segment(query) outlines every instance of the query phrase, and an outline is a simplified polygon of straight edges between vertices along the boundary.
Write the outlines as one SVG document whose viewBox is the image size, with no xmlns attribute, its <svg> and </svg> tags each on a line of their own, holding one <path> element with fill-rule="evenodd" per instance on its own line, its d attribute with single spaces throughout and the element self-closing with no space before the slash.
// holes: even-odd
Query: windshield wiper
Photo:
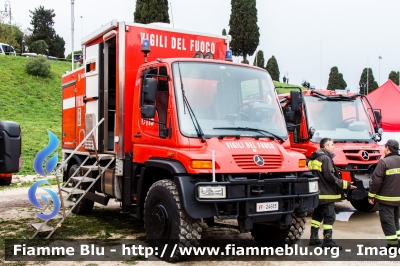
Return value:
<svg viewBox="0 0 400 266">
<path fill-rule="evenodd" d="M 216 127 L 212 129 L 232 130 L 248 131 L 261 132 L 266 133 L 270 135 L 274 138 L 280 140 L 282 142 L 286 141 L 282 138 L 268 131 L 260 129 L 255 128 L 243 127 Z M 254 137 L 258 137 L 260 136 L 256 136 Z"/>
<path fill-rule="evenodd" d="M 184 108 L 184 114 L 186 114 L 185 106 L 187 107 L 189 114 L 194 126 L 197 133 L 200 138 L 201 136 L 201 141 L 204 143 L 206 140 L 204 133 L 201 128 L 199 123 L 188 101 L 185 95 L 185 91 L 184 91 L 182 78 L 179 64 L 178 62 L 178 67 L 181 85 L 181 89 L 182 93 Z"/>
</svg>

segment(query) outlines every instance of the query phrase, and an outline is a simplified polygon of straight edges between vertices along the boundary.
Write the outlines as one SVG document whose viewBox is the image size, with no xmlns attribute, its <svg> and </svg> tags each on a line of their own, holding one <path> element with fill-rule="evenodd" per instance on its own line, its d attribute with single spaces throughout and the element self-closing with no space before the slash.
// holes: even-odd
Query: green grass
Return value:
<svg viewBox="0 0 400 266">
<path fill-rule="evenodd" d="M 298 88 L 302 88 L 300 89 L 305 90 L 307 89 L 301 86 L 290 84 L 283 83 L 275 81 L 273 81 L 278 94 L 290 93 L 291 90 L 298 90 Z"/>
<path fill-rule="evenodd" d="M 0 87 L 0 120 L 5 120 L 14 121 L 20 124 L 22 133 L 22 168 L 19 174 L 34 174 L 33 161 L 37 153 L 46 146 L 49 140 L 47 130 L 51 131 L 61 140 L 61 114 L 62 108 L 61 91 L 61 76 L 72 67 L 69 62 L 51 61 L 51 76 L 48 78 L 44 78 L 28 75 L 25 70 L 25 65 L 27 58 L 21 57 L 1 56 L 0 59 L 1 78 Z M 58 150 L 61 157 L 61 141 Z"/>
<path fill-rule="evenodd" d="M 136 240 L 146 240 L 142 221 L 135 220 L 127 215 L 122 214 L 116 209 L 95 209 L 90 215 L 74 215 L 67 218 L 59 229 L 54 233 L 51 239 L 73 240 L 79 238 L 101 240 L 107 239 L 109 241 L 104 243 L 104 245 L 115 245 L 120 240 L 134 235 Z M 5 253 L 5 239 L 22 239 L 23 234 L 29 223 L 36 222 L 32 218 L 23 218 L 11 220 L 0 218 L 0 265 L 4 265 Z M 143 259 L 139 257 L 133 257 L 127 261 L 127 264 L 135 264 L 135 262 Z M 35 239 L 39 240 L 45 238 L 48 233 L 40 233 Z M 8 265 L 25 265 L 25 262 L 15 262 L 15 264 Z M 34 231 L 28 230 L 27 238 L 32 235 Z M 49 222 L 53 227 L 59 220 Z M 115 238 L 115 241 L 110 240 Z"/>
</svg>

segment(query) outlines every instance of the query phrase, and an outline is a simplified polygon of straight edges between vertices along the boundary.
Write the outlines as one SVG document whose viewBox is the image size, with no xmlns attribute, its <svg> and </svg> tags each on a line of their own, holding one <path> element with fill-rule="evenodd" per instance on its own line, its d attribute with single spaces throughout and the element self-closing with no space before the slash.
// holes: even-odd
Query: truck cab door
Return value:
<svg viewBox="0 0 400 266">
<path fill-rule="evenodd" d="M 168 119 L 169 95 L 170 95 L 169 90 L 168 77 L 167 68 L 164 66 L 159 66 L 154 68 L 143 71 L 141 75 L 142 79 L 142 85 L 141 90 L 143 94 L 143 86 L 145 79 L 149 79 L 151 78 L 157 80 L 157 88 L 155 100 L 154 104 L 155 108 L 155 115 L 153 119 L 146 119 L 142 117 L 140 120 L 139 127 L 143 133 L 149 136 L 155 137 L 158 139 L 165 139 L 168 134 L 168 128 L 167 130 L 169 124 Z"/>
</svg>

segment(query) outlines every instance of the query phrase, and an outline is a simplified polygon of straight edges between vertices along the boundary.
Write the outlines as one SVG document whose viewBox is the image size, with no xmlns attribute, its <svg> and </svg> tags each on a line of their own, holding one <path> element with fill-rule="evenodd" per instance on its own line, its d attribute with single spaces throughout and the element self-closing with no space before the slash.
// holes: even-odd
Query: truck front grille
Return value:
<svg viewBox="0 0 400 266">
<path fill-rule="evenodd" d="M 348 160 L 363 162 L 377 161 L 378 160 L 381 158 L 381 155 L 379 151 L 377 150 L 344 150 L 343 152 Z M 367 154 L 368 154 L 368 156 L 364 156 Z"/>
<path fill-rule="evenodd" d="M 282 163 L 282 159 L 281 155 L 261 155 L 263 154 L 259 155 L 264 159 L 264 165 L 261 166 L 257 165 L 254 159 L 255 155 L 233 155 L 233 157 L 236 163 L 240 168 L 245 169 L 278 169 L 281 167 Z"/>
</svg>

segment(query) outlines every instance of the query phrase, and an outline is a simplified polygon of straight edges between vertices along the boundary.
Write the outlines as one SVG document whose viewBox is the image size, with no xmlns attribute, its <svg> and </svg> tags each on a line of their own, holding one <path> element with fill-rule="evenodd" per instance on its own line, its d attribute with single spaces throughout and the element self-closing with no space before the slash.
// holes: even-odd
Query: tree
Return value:
<svg viewBox="0 0 400 266">
<path fill-rule="evenodd" d="M 265 68 L 265 64 L 264 55 L 262 50 L 259 50 L 256 54 L 253 65 L 256 66 L 263 68 Z"/>
<path fill-rule="evenodd" d="M 225 27 L 222 31 L 222 35 L 226 36 L 227 34 L 226 35 L 226 30 Z"/>
<path fill-rule="evenodd" d="M 136 23 L 149 24 L 147 23 L 157 22 L 170 23 L 169 15 L 168 10 L 169 10 L 168 5 L 168 0 L 136 0 L 136 8 L 134 14 L 134 22 Z"/>
<path fill-rule="evenodd" d="M 29 29 L 32 33 L 29 39 L 30 45 L 36 41 L 40 40 L 44 40 L 47 44 L 49 48 L 49 54 L 52 56 L 60 57 L 64 58 L 65 42 L 63 38 L 57 35 L 53 27 L 54 25 L 54 17 L 56 16 L 53 9 L 45 9 L 41 6 L 33 11 L 29 11 L 31 14 L 31 24 L 34 28 Z"/>
<path fill-rule="evenodd" d="M 50 55 L 60 58 L 65 58 L 65 43 L 64 39 L 57 34 L 56 34 L 54 39 L 50 45 L 49 47 L 49 51 Z"/>
<path fill-rule="evenodd" d="M 232 40 L 230 44 L 230 48 L 234 56 L 243 56 L 243 61 L 246 62 L 247 60 L 247 55 L 252 56 L 256 50 L 259 44 L 259 28 L 257 24 L 257 15 L 256 0 L 231 0 L 231 13 L 229 23 L 230 28 L 228 33 L 232 36 Z"/>
<path fill-rule="evenodd" d="M 347 83 L 344 80 L 342 73 L 339 73 L 338 69 L 335 65 L 334 67 L 332 67 L 330 72 L 329 77 L 327 89 L 330 90 L 337 90 L 335 89 L 343 90 L 347 87 Z"/>
<path fill-rule="evenodd" d="M 53 29 L 54 23 L 54 19 L 52 19 L 56 16 L 54 13 L 54 9 L 45 9 L 41 6 L 33 11 L 29 10 L 31 19 L 30 23 L 33 27 L 28 30 L 32 31 L 31 38 L 32 43 L 39 40 L 43 40 L 49 45 L 53 39 L 55 35 L 55 30 Z"/>
<path fill-rule="evenodd" d="M 277 61 L 273 55 L 267 62 L 266 69 L 269 73 L 274 81 L 279 81 L 280 74 L 279 67 Z"/>
<path fill-rule="evenodd" d="M 46 49 L 47 51 L 48 47 L 47 43 L 43 40 L 40 40 L 36 41 L 31 44 L 31 48 L 32 52 L 39 54 L 46 54 Z"/>
<path fill-rule="evenodd" d="M 11 29 L 9 24 L 4 24 L 0 23 L 0 42 L 9 44 L 15 48 L 16 49 L 20 49 L 21 44 L 23 36 L 23 34 L 18 25 L 13 25 L 12 24 Z M 10 30 L 12 35 L 10 39 L 10 37 Z M 11 43 L 10 41 L 11 38 Z"/>
<path fill-rule="evenodd" d="M 360 78 L 359 84 L 360 90 L 359 92 L 366 95 L 367 94 L 373 91 L 379 87 L 377 82 L 375 80 L 372 69 L 370 68 L 364 68 L 364 69 Z M 367 84 L 367 82 L 368 83 L 368 87 Z"/>
<path fill-rule="evenodd" d="M 399 72 L 391 71 L 388 78 L 394 82 L 395 84 L 399 85 Z"/>
</svg>

